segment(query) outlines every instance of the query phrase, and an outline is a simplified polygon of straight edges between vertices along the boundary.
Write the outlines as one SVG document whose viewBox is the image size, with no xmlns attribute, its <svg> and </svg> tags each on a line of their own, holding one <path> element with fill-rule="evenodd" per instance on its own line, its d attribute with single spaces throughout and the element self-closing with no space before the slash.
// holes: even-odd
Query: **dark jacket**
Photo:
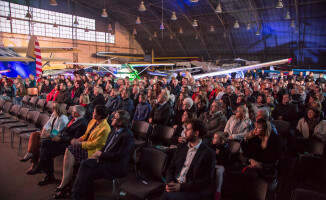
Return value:
<svg viewBox="0 0 326 200">
<path fill-rule="evenodd" d="M 210 111 L 204 113 L 200 116 L 200 120 L 203 121 L 204 124 L 207 130 L 207 134 L 204 137 L 212 138 L 216 132 L 220 131 L 224 131 L 225 125 L 226 127 L 227 120 L 226 116 L 222 113 L 218 113 L 214 115 L 212 115 L 211 116 Z"/>
<path fill-rule="evenodd" d="M 138 101 L 140 93 L 136 94 L 135 96 L 135 94 L 131 94 L 129 98 L 133 101 L 134 107 L 138 107 L 137 106 L 139 102 L 139 99 Z"/>
<path fill-rule="evenodd" d="M 83 117 L 82 117 L 76 121 L 71 125 L 68 127 L 66 126 L 60 133 L 60 137 L 62 142 L 70 143 L 70 141 L 74 138 L 78 138 L 82 136 L 86 131 L 88 123 L 86 119 Z M 67 123 L 69 124 L 71 120 Z"/>
<path fill-rule="evenodd" d="M 99 151 L 103 152 L 99 158 L 100 163 L 101 162 L 108 162 L 115 170 L 115 176 L 123 176 L 128 174 L 129 170 L 129 163 L 131 152 L 134 146 L 134 138 L 133 134 L 129 128 L 123 128 L 121 132 L 118 135 L 112 142 L 109 148 L 105 151 L 105 150 L 113 135 L 114 131 L 115 130 L 112 130 L 108 137 L 108 138 L 104 147 Z M 106 173 L 112 173 L 109 169 Z M 117 172 L 119 175 L 116 174 Z"/>
<path fill-rule="evenodd" d="M 7 87 L 7 89 L 4 85 L 1 89 L 1 95 L 6 94 L 6 96 L 10 97 L 11 99 L 14 95 L 14 88 L 11 86 Z"/>
<path fill-rule="evenodd" d="M 105 99 L 103 95 L 104 94 L 98 94 L 97 96 L 93 95 L 91 99 L 91 102 L 95 108 L 96 105 L 105 105 Z"/>
<path fill-rule="evenodd" d="M 278 117 L 281 116 L 282 116 L 282 120 L 285 121 L 290 122 L 293 126 L 298 119 L 297 119 L 298 109 L 297 105 L 293 104 L 291 104 L 285 105 L 281 103 L 277 105 L 276 105 L 275 109 L 272 112 L 272 116 L 274 120 L 278 120 Z"/>
<path fill-rule="evenodd" d="M 84 87 L 79 87 L 75 89 L 74 94 L 74 99 L 76 97 L 80 97 L 84 90 Z"/>
<path fill-rule="evenodd" d="M 116 111 L 119 105 L 121 100 L 120 96 L 116 96 L 118 97 L 110 97 L 105 106 L 106 106 L 109 112 L 109 116 L 110 114 L 111 116 L 112 112 Z"/>
<path fill-rule="evenodd" d="M 212 144 L 211 147 L 216 153 L 217 148 L 219 151 L 219 153 L 217 155 L 215 152 L 216 156 L 216 164 L 219 165 L 223 165 L 223 166 L 231 164 L 231 153 L 229 145 L 226 141 L 224 144 Z"/>
<path fill-rule="evenodd" d="M 63 91 L 60 91 L 56 99 L 56 103 L 57 102 L 68 104 L 69 103 L 71 98 L 67 90 Z"/>
<path fill-rule="evenodd" d="M 91 121 L 92 119 L 93 112 L 94 110 L 94 105 L 93 107 L 92 103 L 87 104 L 84 108 L 85 108 L 85 113 L 84 117 L 87 121 L 87 123 Z"/>
<path fill-rule="evenodd" d="M 139 103 L 136 108 L 133 120 L 146 121 L 148 121 L 149 116 L 152 109 L 151 108 L 150 104 L 146 102 L 147 103 Z"/>
<path fill-rule="evenodd" d="M 131 118 L 133 115 L 134 108 L 133 101 L 129 98 L 125 98 L 127 99 L 122 99 L 120 102 L 118 107 L 117 110 L 122 110 L 127 111 L 130 115 Z"/>
<path fill-rule="evenodd" d="M 205 144 L 201 143 L 192 161 L 188 171 L 186 175 L 186 182 L 181 184 L 180 185 L 180 192 L 187 192 L 191 193 L 193 192 L 200 193 L 202 199 L 209 199 L 211 198 L 210 194 L 212 190 L 211 186 L 214 179 L 214 173 L 216 160 L 215 159 L 215 152 L 209 147 Z M 166 182 L 169 183 L 173 181 L 177 182 L 176 178 L 177 178 L 181 171 L 184 165 L 186 158 L 188 150 L 188 143 L 184 143 L 179 145 L 171 161 L 166 174 Z"/>
<path fill-rule="evenodd" d="M 181 91 L 181 87 L 178 85 L 175 86 L 175 88 L 173 84 L 171 87 L 171 95 L 172 93 L 175 97 L 179 96 L 179 95 Z"/>
<path fill-rule="evenodd" d="M 160 106 L 157 102 L 153 108 L 150 114 L 150 118 L 152 118 L 152 123 L 154 124 L 167 125 L 165 126 L 169 125 L 170 120 L 172 116 L 172 112 L 173 110 L 171 106 L 170 106 L 167 101 L 163 106 Z"/>
<path fill-rule="evenodd" d="M 49 93 L 53 90 L 54 86 L 51 84 L 48 85 L 48 86 L 44 84 L 43 84 L 41 88 L 41 89 L 40 93 L 44 93 L 48 94 Z"/>
</svg>

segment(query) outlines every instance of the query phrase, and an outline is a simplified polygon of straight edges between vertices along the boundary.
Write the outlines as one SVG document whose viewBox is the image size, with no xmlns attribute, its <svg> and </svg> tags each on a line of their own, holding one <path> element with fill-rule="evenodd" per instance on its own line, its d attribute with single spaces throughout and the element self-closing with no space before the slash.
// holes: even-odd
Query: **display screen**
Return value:
<svg viewBox="0 0 326 200">
<path fill-rule="evenodd" d="M 18 76 L 16 75 L 21 75 L 22 78 L 28 78 L 29 74 L 37 75 L 36 74 L 36 63 L 34 62 L 21 62 L 17 61 L 3 62 L 0 61 L 0 71 L 3 70 L 10 70 L 9 72 L 1 73 L 2 76 L 5 75 L 10 78 L 14 78 Z"/>
</svg>

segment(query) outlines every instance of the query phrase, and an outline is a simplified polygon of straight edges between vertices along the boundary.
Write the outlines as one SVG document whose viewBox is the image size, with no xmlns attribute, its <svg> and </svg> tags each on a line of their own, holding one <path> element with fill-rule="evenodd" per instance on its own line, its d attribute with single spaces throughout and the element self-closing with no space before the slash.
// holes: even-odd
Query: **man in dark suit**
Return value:
<svg viewBox="0 0 326 200">
<path fill-rule="evenodd" d="M 166 184 L 165 193 L 159 199 L 174 200 L 198 200 L 211 199 L 212 193 L 211 195 L 215 163 L 216 163 L 215 156 L 215 152 L 206 145 L 202 143 L 202 137 L 206 134 L 206 130 L 202 122 L 197 119 L 193 119 L 188 123 L 185 135 L 188 142 L 180 145 L 178 147 L 167 171 L 166 180 L 167 186 Z"/>
<path fill-rule="evenodd" d="M 56 136 L 51 139 L 47 139 L 43 140 L 41 144 L 40 159 L 40 163 L 41 167 L 44 171 L 46 173 L 46 177 L 41 181 L 39 183 L 40 186 L 46 185 L 51 182 L 54 178 L 53 174 L 54 170 L 54 162 L 53 158 L 59 155 L 63 155 L 65 153 L 65 149 L 70 145 L 70 141 L 74 138 L 78 138 L 82 136 L 86 132 L 87 126 L 87 120 L 83 117 L 85 113 L 85 109 L 83 106 L 75 105 L 73 110 L 72 117 L 67 126 Z"/>
<path fill-rule="evenodd" d="M 128 112 L 122 110 L 118 110 L 114 116 L 111 125 L 115 128 L 109 135 L 105 145 L 100 151 L 96 151 L 91 158 L 83 161 L 82 162 L 78 172 L 77 178 L 73 188 L 73 194 L 71 199 L 93 199 L 93 193 L 92 189 L 93 184 L 93 180 L 103 178 L 113 179 L 126 176 L 129 171 L 129 161 L 131 152 L 134 146 L 134 138 L 132 133 L 128 126 L 130 120 L 130 116 Z"/>
<path fill-rule="evenodd" d="M 171 106 L 167 103 L 168 99 L 168 95 L 166 93 L 162 93 L 158 96 L 157 101 L 157 103 L 153 108 L 150 114 L 149 123 L 156 124 L 164 125 L 168 125 L 172 116 L 172 112 L 173 110 Z"/>
</svg>

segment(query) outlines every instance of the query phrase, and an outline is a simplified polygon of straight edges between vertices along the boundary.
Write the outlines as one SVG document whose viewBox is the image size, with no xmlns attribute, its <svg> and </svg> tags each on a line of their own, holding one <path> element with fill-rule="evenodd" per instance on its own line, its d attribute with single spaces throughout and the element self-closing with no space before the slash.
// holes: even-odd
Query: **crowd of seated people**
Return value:
<svg viewBox="0 0 326 200">
<path fill-rule="evenodd" d="M 171 80 L 159 77 L 136 79 L 130 82 L 129 78 L 115 80 L 112 75 L 102 77 L 98 74 L 88 76 L 76 73 L 74 77 L 59 75 L 54 78 L 50 76 L 44 77 L 40 76 L 36 81 L 33 75 L 23 80 L 20 76 L 13 80 L 3 76 L 0 85 L 0 100 L 13 100 L 14 104 L 21 105 L 27 88 L 39 88 L 38 98 L 54 102 L 52 115 L 42 131 L 31 133 L 27 153 L 21 161 L 32 160 L 32 165 L 27 173 L 31 175 L 42 172 L 47 176 L 38 184 L 44 186 L 54 180 L 53 159 L 59 155 L 64 155 L 63 177 L 60 185 L 56 190 L 55 198 L 62 198 L 74 186 L 73 199 L 79 199 L 88 195 L 84 192 L 97 177 L 110 177 L 126 175 L 129 155 L 127 152 L 131 150 L 133 143 L 130 127 L 133 120 L 146 121 L 153 125 L 161 125 L 173 127 L 175 131 L 170 143 L 177 146 L 166 174 L 167 184 L 162 199 L 206 199 L 209 189 L 215 185 L 215 200 L 220 198 L 224 172 L 228 170 L 227 166 L 231 165 L 229 142 L 235 141 L 241 144 L 241 164 L 237 170 L 243 174 L 259 177 L 269 182 L 277 177 L 276 163 L 282 154 L 277 130 L 272 120 L 288 122 L 296 131 L 291 150 L 302 152 L 306 151 L 305 141 L 312 139 L 326 142 L 326 123 L 324 114 L 326 110 L 326 82 L 322 75 L 315 82 L 311 74 L 305 77 L 301 74 L 295 77 L 291 71 L 286 77 L 282 74 L 277 78 L 267 78 L 266 74 L 248 71 L 244 78 L 235 79 L 215 77 L 210 77 L 194 80 L 189 72 L 184 77 L 180 74 Z M 74 106 L 72 116 L 67 116 L 64 104 Z M 80 167 L 76 181 L 72 180 L 74 167 L 77 163 Z"/>
</svg>

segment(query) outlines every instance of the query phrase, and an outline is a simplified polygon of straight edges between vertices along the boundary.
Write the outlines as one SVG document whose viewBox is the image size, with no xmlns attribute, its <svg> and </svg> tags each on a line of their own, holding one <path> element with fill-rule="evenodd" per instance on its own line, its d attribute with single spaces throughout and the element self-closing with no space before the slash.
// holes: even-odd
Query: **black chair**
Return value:
<svg viewBox="0 0 326 200">
<path fill-rule="evenodd" d="M 18 133 L 20 136 L 18 152 L 18 155 L 20 155 L 22 151 L 22 139 L 26 139 L 28 140 L 32 132 L 39 131 L 41 131 L 45 124 L 46 124 L 50 117 L 49 116 L 44 114 L 40 114 L 38 117 L 37 121 L 34 126 L 32 125 L 26 126 L 28 127 L 23 127 L 13 128 L 12 130 L 13 134 Z"/>
<path fill-rule="evenodd" d="M 155 149 L 149 148 L 144 148 L 140 156 L 138 166 L 139 174 L 134 178 L 124 183 L 120 186 L 120 190 L 126 193 L 127 196 L 138 199 L 145 199 L 157 197 L 161 195 L 164 190 L 165 185 L 162 179 L 163 173 L 167 165 L 168 155 L 161 151 Z"/>
<path fill-rule="evenodd" d="M 261 179 L 257 177 L 250 176 L 238 174 L 227 174 L 225 175 L 224 176 L 223 183 L 221 192 L 221 196 L 223 200 L 265 200 L 267 192 L 268 183 Z"/>
<path fill-rule="evenodd" d="M 318 193 L 313 191 L 301 189 L 295 189 L 292 194 L 291 199 L 292 200 L 322 200 L 326 200 L 326 195 L 321 193 Z"/>
<path fill-rule="evenodd" d="M 307 151 L 310 153 L 312 153 L 317 156 L 322 156 L 324 155 L 325 143 L 319 140 L 312 138 L 313 139 L 308 139 L 308 147 Z"/>
<path fill-rule="evenodd" d="M 7 101 L 5 101 L 1 99 L 0 100 L 0 109 L 2 112 L 3 107 L 6 102 Z M 2 114 L 1 112 L 0 116 Z"/>
<path fill-rule="evenodd" d="M 12 116 L 8 118 L 4 118 L 0 119 L 0 126 L 2 126 L 2 134 L 3 144 L 4 142 L 4 130 L 3 125 L 7 123 L 17 122 L 19 121 L 18 118 L 18 114 L 21 107 L 18 105 L 13 105 L 10 110 L 9 113 Z"/>
<path fill-rule="evenodd" d="M 22 103 L 25 108 L 26 106 L 27 108 L 28 104 L 30 98 L 29 95 L 25 95 L 22 100 Z"/>
<path fill-rule="evenodd" d="M 174 133 L 174 129 L 172 127 L 161 125 L 155 125 L 154 124 L 153 129 L 151 136 L 151 141 L 153 145 L 159 145 L 170 146 L 172 142 L 171 140 Z"/>
<path fill-rule="evenodd" d="M 0 119 L 7 119 L 11 117 L 11 114 L 10 116 L 9 112 L 13 104 L 10 102 L 5 102 L 4 106 L 1 108 L 2 112 L 2 115 L 0 115 Z"/>
<path fill-rule="evenodd" d="M 144 121 L 133 121 L 131 128 L 132 132 L 133 132 L 134 136 L 135 137 L 134 142 L 138 150 L 141 147 L 146 145 L 148 141 L 149 135 L 150 126 L 151 126 L 148 122 Z"/>
<path fill-rule="evenodd" d="M 279 136 L 280 141 L 283 146 L 287 146 L 290 143 L 295 139 L 295 130 L 291 125 L 291 123 L 281 120 L 272 120 L 271 123 L 273 123 L 275 125 L 277 132 Z"/>
<path fill-rule="evenodd" d="M 52 114 L 53 110 L 53 108 L 52 107 L 54 102 L 52 101 L 48 101 L 45 108 L 45 112 L 48 112 L 46 113 Z"/>
<path fill-rule="evenodd" d="M 29 107 L 35 109 L 37 101 L 38 101 L 38 97 L 37 96 L 33 96 L 30 100 L 28 104 L 29 104 Z"/>
<path fill-rule="evenodd" d="M 40 112 L 43 112 L 44 110 L 45 105 L 46 103 L 46 99 L 39 99 L 37 102 L 36 106 L 36 110 Z"/>
</svg>

